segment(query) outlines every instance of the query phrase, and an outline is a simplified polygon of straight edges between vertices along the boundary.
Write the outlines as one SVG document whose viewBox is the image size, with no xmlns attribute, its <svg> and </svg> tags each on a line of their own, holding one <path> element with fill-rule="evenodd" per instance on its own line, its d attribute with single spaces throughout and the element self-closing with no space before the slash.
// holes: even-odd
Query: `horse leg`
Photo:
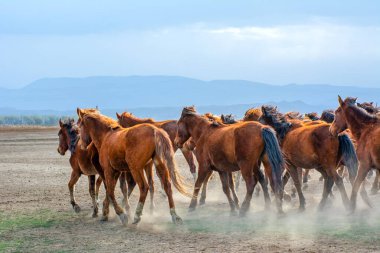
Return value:
<svg viewBox="0 0 380 253">
<path fill-rule="evenodd" d="M 345 188 L 343 180 L 341 176 L 339 176 L 339 175 L 335 169 L 333 168 L 334 169 L 330 169 L 330 173 L 328 174 L 332 174 L 333 182 L 334 180 L 335 184 L 338 188 L 340 192 L 343 203 L 347 210 L 349 207 L 349 201 Z"/>
<path fill-rule="evenodd" d="M 376 170 L 376 175 L 372 185 L 371 192 L 371 194 L 376 194 L 378 192 L 379 188 L 379 179 L 380 175 L 379 170 Z"/>
<path fill-rule="evenodd" d="M 147 163 L 144 168 L 146 176 L 147 176 L 149 186 L 150 202 L 150 212 L 152 213 L 154 209 L 155 206 L 154 201 L 154 192 L 155 192 L 153 174 L 153 161 L 151 161 Z"/>
<path fill-rule="evenodd" d="M 323 210 L 326 204 L 327 200 L 328 197 L 331 191 L 331 189 L 334 183 L 333 177 L 325 175 L 327 176 L 324 179 L 324 187 L 322 195 L 322 198 L 318 206 L 318 210 L 321 211 Z"/>
<path fill-rule="evenodd" d="M 258 180 L 263 190 L 263 192 L 265 203 L 265 207 L 267 210 L 270 209 L 271 201 L 268 189 L 268 179 L 267 181 L 261 169 L 259 169 L 258 172 Z"/>
<path fill-rule="evenodd" d="M 93 212 L 92 217 L 97 217 L 98 211 L 98 204 L 96 200 L 95 187 L 95 175 L 90 175 L 88 176 L 89 186 L 89 192 L 92 200 L 93 208 Z"/>
<path fill-rule="evenodd" d="M 182 219 L 176 214 L 174 200 L 173 201 L 172 191 L 168 168 L 160 161 L 157 159 L 155 159 L 155 164 L 157 172 L 161 179 L 162 184 L 168 198 L 169 207 L 170 209 L 170 213 L 172 217 L 172 222 L 176 224 L 182 224 Z"/>
<path fill-rule="evenodd" d="M 70 182 L 69 180 L 68 186 L 70 194 L 71 204 L 73 208 L 76 213 L 79 213 L 81 209 L 80 208 L 78 204 L 76 203 L 74 195 L 74 191 L 75 185 L 80 177 L 81 175 L 79 171 L 81 170 L 77 169 L 73 169 L 71 175 Z"/>
<path fill-rule="evenodd" d="M 291 176 L 289 172 L 290 171 L 285 171 L 285 173 L 282 179 L 283 185 L 283 198 L 286 202 L 290 202 L 291 200 L 291 196 L 285 191 L 285 187 Z"/>
<path fill-rule="evenodd" d="M 368 166 L 364 166 L 363 164 L 359 163 L 359 167 L 357 175 L 355 179 L 354 184 L 352 190 L 350 202 L 351 202 L 350 209 L 351 212 L 354 212 L 356 208 L 356 205 L 357 193 L 362 183 L 365 179 L 367 174 L 370 169 L 370 167 Z"/>
<path fill-rule="evenodd" d="M 230 189 L 231 190 L 235 205 L 236 208 L 239 209 L 239 200 L 236 193 L 235 188 L 233 175 L 230 171 L 228 174 L 228 181 L 230 182 L 228 182 Z"/>
<path fill-rule="evenodd" d="M 222 185 L 223 192 L 224 192 L 228 200 L 231 210 L 231 214 L 237 213 L 236 212 L 236 210 L 235 203 L 231 196 L 229 181 L 229 177 L 228 172 L 223 171 L 219 171 L 219 174 Z"/>
<path fill-rule="evenodd" d="M 119 177 L 119 182 L 121 191 L 123 195 L 122 205 L 126 208 L 125 209 L 126 213 L 129 215 L 130 208 L 128 192 L 128 189 L 126 181 L 126 172 L 121 172 L 120 176 Z"/>
<path fill-rule="evenodd" d="M 264 156 L 264 159 L 262 160 L 265 170 L 268 180 L 269 178 L 270 185 L 272 189 L 275 194 L 276 204 L 277 210 L 279 214 L 283 214 L 284 213 L 282 207 L 283 190 L 282 185 L 276 185 L 274 179 L 272 175 L 272 169 L 271 167 L 267 156 Z M 266 203 L 266 209 L 268 209 L 270 204 L 271 203 Z M 268 204 L 268 208 L 267 206 Z"/>
<path fill-rule="evenodd" d="M 194 159 L 193 152 L 186 147 L 186 144 L 182 149 L 181 147 L 181 151 L 187 162 L 190 168 L 190 171 L 193 176 L 194 181 L 194 183 L 197 177 L 196 168 L 195 162 L 194 164 Z"/>
<path fill-rule="evenodd" d="M 204 182 L 205 178 L 206 180 L 207 175 L 211 174 L 213 174 L 209 172 L 212 172 L 210 168 L 200 164 L 199 166 L 198 175 L 197 179 L 195 183 L 193 195 L 189 206 L 189 211 L 194 211 L 196 207 L 197 203 L 198 194 L 200 190 L 200 188 Z"/>
<path fill-rule="evenodd" d="M 242 175 L 241 176 L 241 171 L 237 171 L 236 174 L 235 187 L 235 191 L 238 192 L 241 179 Z"/>
<path fill-rule="evenodd" d="M 116 213 L 119 217 L 123 225 L 127 225 L 128 221 L 128 219 L 127 215 L 123 209 L 117 202 L 116 198 L 115 197 L 115 191 L 116 183 L 120 176 L 121 172 L 115 170 L 111 167 L 107 169 L 105 168 L 104 168 L 106 184 L 107 186 L 106 190 L 107 194 L 106 198 L 108 198 L 112 203 L 114 207 L 114 209 Z"/>
<path fill-rule="evenodd" d="M 99 190 L 101 185 L 103 181 L 101 177 L 99 175 L 96 181 L 95 196 L 97 202 L 99 202 Z"/>
<path fill-rule="evenodd" d="M 136 168 L 130 168 L 130 170 L 138 186 L 139 186 L 140 194 L 139 200 L 135 213 L 133 224 L 136 224 L 140 222 L 145 202 L 149 189 L 149 185 L 144 175 L 144 171 L 143 170 L 139 170 Z"/>
<path fill-rule="evenodd" d="M 128 186 L 128 198 L 129 198 L 133 191 L 136 185 L 136 183 L 132 175 L 129 171 L 125 171 L 127 172 L 124 172 L 126 177 L 126 179 Z"/>
<path fill-rule="evenodd" d="M 292 178 L 298 194 L 299 198 L 299 204 L 300 202 L 299 210 L 301 211 L 305 210 L 305 205 L 306 203 L 305 198 L 302 191 L 300 182 L 299 181 L 299 177 L 297 168 L 293 165 L 289 164 L 288 166 L 288 170 Z"/>
<path fill-rule="evenodd" d="M 243 164 L 239 164 L 243 179 L 245 180 L 247 192 L 244 200 L 242 204 L 240 209 L 239 216 L 243 217 L 246 213 L 248 210 L 250 206 L 250 202 L 252 198 L 253 192 L 257 182 L 256 178 L 254 177 L 252 167 L 248 164 L 247 164 L 241 163 Z M 259 169 L 257 164 L 255 170 L 256 171 Z"/>
<path fill-rule="evenodd" d="M 214 171 L 209 171 L 209 173 L 207 174 L 205 179 L 204 180 L 202 187 L 201 197 L 200 198 L 199 205 L 204 205 L 205 203 L 206 198 L 207 186 L 211 176 L 212 176 L 213 172 Z"/>
</svg>

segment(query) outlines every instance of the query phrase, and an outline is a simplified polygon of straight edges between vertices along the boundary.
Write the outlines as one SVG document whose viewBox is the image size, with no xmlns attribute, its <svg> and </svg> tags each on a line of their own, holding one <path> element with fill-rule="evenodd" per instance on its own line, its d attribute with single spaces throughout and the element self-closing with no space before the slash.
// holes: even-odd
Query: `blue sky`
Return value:
<svg viewBox="0 0 380 253">
<path fill-rule="evenodd" d="M 161 0 L 157 1 L 69 1 L 23 1 L 0 1 L 0 87 L 14 88 L 23 86 L 37 79 L 47 77 L 77 77 L 97 75 L 180 75 L 208 80 L 215 79 L 243 79 L 277 84 L 298 83 L 325 83 L 341 85 L 370 86 L 380 86 L 380 2 L 375 0 L 347 1 L 320 0 L 316 1 L 287 0 L 213 1 L 202 0 L 178 1 Z"/>
</svg>

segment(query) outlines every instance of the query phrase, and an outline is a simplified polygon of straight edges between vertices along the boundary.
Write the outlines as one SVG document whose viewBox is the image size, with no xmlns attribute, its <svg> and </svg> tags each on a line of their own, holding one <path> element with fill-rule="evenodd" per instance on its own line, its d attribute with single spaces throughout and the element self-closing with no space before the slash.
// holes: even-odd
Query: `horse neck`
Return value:
<svg viewBox="0 0 380 253">
<path fill-rule="evenodd" d="M 190 118 L 189 116 L 186 122 L 186 126 L 189 132 L 195 143 L 197 142 L 200 137 L 203 135 L 210 124 L 207 120 L 199 116 L 191 116 Z"/>
<path fill-rule="evenodd" d="M 104 138 L 107 133 L 112 130 L 111 129 L 110 126 L 109 126 L 106 124 L 97 120 L 92 120 L 90 125 L 89 126 L 89 130 L 90 128 L 89 134 L 96 148 L 99 150 L 102 144 Z"/>
<path fill-rule="evenodd" d="M 149 118 L 143 119 L 134 118 L 130 118 L 130 122 L 134 125 L 145 123 L 154 123 L 154 121 L 153 120 Z"/>
<path fill-rule="evenodd" d="M 356 114 L 356 113 L 352 108 L 348 107 L 344 112 L 346 119 L 347 123 L 347 127 L 349 128 L 353 135 L 356 140 L 360 139 L 362 131 L 371 125 L 361 121 Z"/>
</svg>

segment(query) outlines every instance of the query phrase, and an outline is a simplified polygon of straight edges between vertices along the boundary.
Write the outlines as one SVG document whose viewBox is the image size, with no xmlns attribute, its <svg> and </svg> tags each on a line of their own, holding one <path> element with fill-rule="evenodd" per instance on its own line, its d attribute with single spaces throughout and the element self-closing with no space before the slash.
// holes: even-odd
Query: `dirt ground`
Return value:
<svg viewBox="0 0 380 253">
<path fill-rule="evenodd" d="M 298 198 L 293 199 L 290 203 L 284 203 L 285 216 L 278 216 L 273 202 L 270 212 L 264 210 L 262 195 L 253 198 L 248 216 L 241 218 L 230 215 L 228 203 L 222 191 L 218 176 L 210 182 L 206 205 L 189 214 L 187 210 L 189 200 L 175 192 L 175 201 L 178 214 L 183 218 L 184 224 L 175 226 L 171 221 L 167 200 L 157 180 L 155 200 L 156 208 L 152 215 L 149 211 L 149 198 L 140 224 L 123 227 L 111 208 L 111 219 L 107 222 L 100 222 L 99 218 L 91 218 L 91 202 L 88 191 L 88 179 L 83 175 L 76 186 L 76 198 L 82 210 L 78 215 L 72 210 L 67 185 L 71 171 L 68 160 L 70 153 L 60 157 L 56 150 L 58 143 L 57 128 L 0 128 L 0 251 L 11 252 L 140 252 L 281 252 L 289 251 L 316 252 L 380 252 L 380 194 L 370 196 L 375 207 L 371 209 L 365 206 L 359 196 L 358 211 L 351 216 L 344 210 L 339 192 L 335 191 L 327 209 L 322 212 L 317 212 L 317 205 L 321 197 L 322 187 L 317 171 L 311 173 L 312 178 L 305 192 L 307 203 L 306 212 L 298 213 Z M 176 159 L 182 173 L 190 183 L 192 178 L 187 165 L 181 154 L 177 152 Z M 131 198 L 132 211 L 136 207 L 138 192 L 137 188 Z M 243 182 L 238 193 L 242 201 L 245 191 L 245 186 Z M 350 195 L 351 187 L 346 182 L 346 190 Z M 102 187 L 100 199 L 104 198 L 104 191 Z M 121 199 L 121 192 L 117 188 L 117 196 Z"/>
</svg>

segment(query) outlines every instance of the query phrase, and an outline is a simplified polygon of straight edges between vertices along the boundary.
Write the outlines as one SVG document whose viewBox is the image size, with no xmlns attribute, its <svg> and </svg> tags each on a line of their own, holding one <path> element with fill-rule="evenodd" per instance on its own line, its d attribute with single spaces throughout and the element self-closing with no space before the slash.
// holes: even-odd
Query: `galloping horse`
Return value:
<svg viewBox="0 0 380 253">
<path fill-rule="evenodd" d="M 278 211 L 282 213 L 282 188 L 281 175 L 284 164 L 281 152 L 274 132 L 269 128 L 257 122 L 245 122 L 228 125 L 216 124 L 197 114 L 194 107 L 185 107 L 178 122 L 178 130 L 175 142 L 180 147 L 191 137 L 196 144 L 196 150 L 195 150 L 199 165 L 199 173 L 195 184 L 193 196 L 189 207 L 190 211 L 196 208 L 199 190 L 208 174 L 212 171 L 218 171 L 223 186 L 223 190 L 227 197 L 231 208 L 231 212 L 235 212 L 236 204 L 232 199 L 230 193 L 230 189 L 228 185 L 229 173 L 240 170 L 246 182 L 247 191 L 245 199 L 240 208 L 240 215 L 244 215 L 249 207 L 254 188 L 260 176 L 258 170 L 262 161 L 265 164 L 266 172 L 270 180 L 272 188 L 276 195 L 276 200 Z"/>
<path fill-rule="evenodd" d="M 119 124 L 123 127 L 131 127 L 139 124 L 148 123 L 162 129 L 167 132 L 171 141 L 174 151 L 174 152 L 178 149 L 174 144 L 174 140 L 176 135 L 177 129 L 177 120 L 155 121 L 150 118 L 146 119 L 142 119 L 135 116 L 128 112 L 124 112 L 121 114 L 116 113 L 118 120 Z M 196 177 L 196 167 L 194 161 L 193 154 L 188 144 L 186 144 L 180 149 L 188 164 L 190 168 L 190 172 L 191 172 L 195 181 Z"/>
<path fill-rule="evenodd" d="M 169 138 L 166 132 L 150 124 L 142 124 L 129 128 L 123 128 L 114 120 L 98 113 L 93 113 L 84 111 L 78 108 L 77 112 L 80 119 L 80 133 L 82 140 L 81 147 L 86 149 L 92 141 L 99 153 L 99 160 L 104 172 L 104 179 L 106 183 L 106 197 L 103 203 L 103 215 L 102 220 L 107 220 L 109 212 L 109 201 L 112 201 L 116 213 L 119 217 L 125 226 L 128 222 L 128 217 L 124 210 L 119 205 L 116 200 L 114 193 L 116 181 L 122 172 L 130 172 L 140 189 L 140 196 L 133 223 L 137 224 L 141 219 L 143 208 L 149 187 L 144 174 L 144 167 L 151 159 L 154 162 L 158 175 L 160 175 L 163 186 L 167 195 L 173 223 L 180 223 L 182 220 L 176 213 L 172 195 L 171 180 L 180 193 L 190 196 L 187 192 L 175 165 L 173 149 Z M 129 210 L 128 197 L 125 203 L 127 211 Z"/>
<path fill-rule="evenodd" d="M 263 114 L 260 121 L 273 127 L 277 132 L 287 165 L 288 170 L 295 184 L 299 197 L 301 211 L 305 208 L 305 199 L 301 190 L 297 168 L 312 169 L 316 169 L 324 176 L 324 187 L 322 199 L 319 205 L 319 210 L 323 209 L 334 182 L 338 186 L 344 204 L 348 207 L 348 199 L 343 182 L 342 178 L 337 174 L 336 169 L 340 164 L 345 164 L 348 168 L 352 179 L 356 175 L 357 165 L 357 160 L 354 147 L 349 138 L 345 135 L 337 136 L 333 137 L 329 131 L 330 124 L 325 123 L 321 123 L 313 125 L 305 125 L 301 122 L 297 120 L 288 120 L 272 106 L 263 106 L 262 109 Z M 288 177 L 285 177 L 283 183 L 286 184 Z"/>
<path fill-rule="evenodd" d="M 65 155 L 66 151 L 70 150 L 71 153 L 69 161 L 72 168 L 72 172 L 68 186 L 70 194 L 71 204 L 76 213 L 80 212 L 80 208 L 75 199 L 74 194 L 74 189 L 75 185 L 82 174 L 87 175 L 89 182 L 89 192 L 92 199 L 93 209 L 92 217 L 96 217 L 98 212 L 98 202 L 97 204 L 99 188 L 102 182 L 101 176 L 96 182 L 96 191 L 95 188 L 95 176 L 101 168 L 98 164 L 93 162 L 94 159 L 98 159 L 98 154 L 94 145 L 91 143 L 85 151 L 80 148 L 81 142 L 79 135 L 77 126 L 74 122 L 74 119 L 68 119 L 63 121 L 59 120 L 60 129 L 58 133 L 59 139 L 59 145 L 57 150 L 60 155 Z"/>
<path fill-rule="evenodd" d="M 335 136 L 347 129 L 351 131 L 353 136 L 356 141 L 357 149 L 356 149 L 358 158 L 360 162 L 357 176 L 354 183 L 351 195 L 351 211 L 355 211 L 356 205 L 357 193 L 369 170 L 373 168 L 379 170 L 380 170 L 380 119 L 376 115 L 372 115 L 356 105 L 356 98 L 347 97 L 344 101 L 338 95 L 339 106 L 335 112 L 335 118 L 330 128 L 330 132 Z M 371 207 L 364 185 L 361 187 L 361 195 L 364 201 Z"/>
</svg>

